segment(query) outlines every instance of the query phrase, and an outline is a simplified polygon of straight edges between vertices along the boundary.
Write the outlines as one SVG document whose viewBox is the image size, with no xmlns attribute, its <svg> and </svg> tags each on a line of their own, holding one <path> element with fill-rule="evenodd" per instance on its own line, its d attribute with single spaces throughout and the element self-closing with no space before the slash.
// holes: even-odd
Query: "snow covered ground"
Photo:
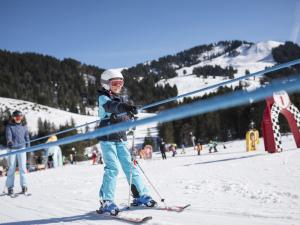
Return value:
<svg viewBox="0 0 300 225">
<path fill-rule="evenodd" d="M 295 144 L 291 136 L 284 136 L 283 141 L 284 149 L 282 153 L 270 154 L 263 152 L 263 145 L 261 141 L 257 152 L 245 153 L 245 141 L 236 141 L 226 144 L 226 149 L 219 145 L 219 152 L 209 154 L 206 145 L 200 157 L 189 147 L 186 154 L 180 154 L 180 148 L 177 156 L 173 158 L 168 154 L 167 160 L 161 160 L 160 155 L 155 152 L 154 159 L 146 161 L 140 160 L 140 164 L 160 193 L 166 200 L 166 204 L 175 205 L 190 203 L 191 207 L 181 213 L 161 211 L 150 209 L 141 209 L 128 212 L 140 215 L 150 215 L 154 218 L 146 223 L 155 225 L 198 224 L 212 225 L 216 224 L 229 225 L 259 225 L 284 225 L 288 224 L 293 225 L 300 224 L 300 150 L 296 148 Z M 86 224 L 127 224 L 119 221 L 102 218 L 94 213 L 98 206 L 98 191 L 101 184 L 103 172 L 103 165 L 92 166 L 90 162 L 83 162 L 76 165 L 69 165 L 62 168 L 31 173 L 27 175 L 29 183 L 30 197 L 20 196 L 16 198 L 0 197 L 0 223 L 8 225 L 59 224 L 73 225 Z M 121 205 L 127 204 L 128 186 L 124 174 L 119 174 L 116 196 L 116 202 Z M 5 177 L 0 177 L 0 189 L 4 187 Z M 17 191 L 20 189 L 18 175 L 15 182 Z M 149 186 L 152 196 L 159 200 L 154 191 Z"/>
</svg>

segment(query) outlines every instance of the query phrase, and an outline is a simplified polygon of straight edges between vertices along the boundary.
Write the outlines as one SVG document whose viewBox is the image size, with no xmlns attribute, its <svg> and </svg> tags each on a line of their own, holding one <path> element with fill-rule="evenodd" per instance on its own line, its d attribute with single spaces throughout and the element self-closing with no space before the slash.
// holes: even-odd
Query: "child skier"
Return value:
<svg viewBox="0 0 300 225">
<path fill-rule="evenodd" d="M 133 206 L 144 205 L 152 208 L 156 203 L 148 194 L 148 191 L 143 182 L 137 169 L 133 165 L 130 153 L 126 146 L 127 137 L 125 131 L 120 132 L 111 134 L 99 138 L 105 165 L 102 185 L 99 192 L 100 201 L 101 205 L 99 211 L 102 213 L 109 213 L 112 215 L 117 215 L 120 210 L 114 202 L 114 198 L 118 171 L 118 161 L 119 161 L 128 181 L 130 181 L 130 175 L 132 178 L 131 190 L 133 195 Z M 105 71 L 101 74 L 101 83 L 102 87 L 99 91 L 99 107 L 100 127 L 110 126 L 108 125 L 128 120 L 133 117 L 133 115 L 138 113 L 135 106 L 125 103 L 120 94 L 121 91 L 124 84 L 123 76 L 119 70 L 110 69 Z M 126 113 L 126 115 L 120 116 L 116 115 L 122 113 Z"/>
</svg>

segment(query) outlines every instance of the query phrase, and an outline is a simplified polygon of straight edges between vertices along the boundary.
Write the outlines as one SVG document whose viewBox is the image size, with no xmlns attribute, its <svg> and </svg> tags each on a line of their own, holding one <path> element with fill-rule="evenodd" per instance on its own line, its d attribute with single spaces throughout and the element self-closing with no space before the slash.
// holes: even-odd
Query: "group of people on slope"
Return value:
<svg viewBox="0 0 300 225">
<path fill-rule="evenodd" d="M 167 145 L 163 139 L 159 137 L 158 139 L 158 143 L 161 154 L 163 160 L 167 159 L 166 154 L 167 151 L 171 151 L 173 158 L 176 154 L 176 147 L 172 143 L 168 148 Z M 217 147 L 218 143 L 216 141 L 210 140 L 208 144 L 209 153 L 216 152 L 218 152 Z M 198 155 L 201 155 L 201 151 L 203 150 L 203 146 L 202 145 L 200 140 L 193 142 L 193 146 L 194 150 L 196 150 Z M 185 154 L 186 153 L 185 149 L 186 145 L 182 143 L 181 148 L 181 154 Z M 224 149 L 226 148 L 225 145 L 223 145 Z"/>
</svg>

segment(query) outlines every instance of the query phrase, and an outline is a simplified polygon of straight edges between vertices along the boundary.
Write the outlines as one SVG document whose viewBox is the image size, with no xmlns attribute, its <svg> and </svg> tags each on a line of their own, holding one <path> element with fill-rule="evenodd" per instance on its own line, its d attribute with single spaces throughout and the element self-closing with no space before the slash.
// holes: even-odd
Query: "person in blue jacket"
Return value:
<svg viewBox="0 0 300 225">
<path fill-rule="evenodd" d="M 30 141 L 28 129 L 26 125 L 22 123 L 23 119 L 23 115 L 21 111 L 17 110 L 12 113 L 12 121 L 8 123 L 5 130 L 7 143 L 10 152 L 27 147 L 30 147 Z M 9 167 L 7 175 L 6 186 L 8 190 L 8 194 L 11 195 L 14 193 L 14 180 L 16 167 L 16 163 L 18 160 L 18 164 L 20 176 L 20 184 L 22 189 L 22 193 L 27 192 L 26 171 L 26 153 L 17 153 L 8 157 L 8 165 Z"/>
<path fill-rule="evenodd" d="M 120 163 L 129 184 L 130 179 L 130 175 L 132 175 L 132 181 L 131 190 L 133 197 L 132 206 L 144 205 L 152 208 L 157 203 L 148 195 L 148 191 L 142 180 L 139 172 L 133 164 L 130 152 L 127 147 L 127 138 L 125 130 L 120 132 L 100 137 L 99 138 L 105 165 L 104 170 L 103 181 L 99 193 L 100 201 L 101 205 L 99 211 L 102 213 L 110 213 L 111 215 L 115 215 L 120 211 L 118 207 L 114 202 L 116 184 L 118 172 L 118 164 Z M 102 87 L 99 91 L 99 107 L 100 127 L 104 127 L 113 124 L 131 119 L 134 115 L 138 113 L 137 108 L 133 105 L 124 102 L 124 101 L 120 94 L 124 83 L 123 76 L 119 70 L 113 69 L 105 70 L 101 75 L 101 83 Z M 126 115 L 117 116 L 122 113 Z"/>
</svg>

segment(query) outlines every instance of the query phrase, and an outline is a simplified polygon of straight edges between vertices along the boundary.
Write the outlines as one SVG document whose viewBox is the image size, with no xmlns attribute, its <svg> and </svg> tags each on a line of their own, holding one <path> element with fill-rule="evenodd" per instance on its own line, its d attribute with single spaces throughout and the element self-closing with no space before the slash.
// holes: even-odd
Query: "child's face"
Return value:
<svg viewBox="0 0 300 225">
<path fill-rule="evenodd" d="M 124 84 L 124 83 L 123 79 L 112 79 L 111 81 L 110 79 L 109 86 L 110 84 L 110 89 L 113 93 L 118 94 L 120 93 Z"/>
</svg>

